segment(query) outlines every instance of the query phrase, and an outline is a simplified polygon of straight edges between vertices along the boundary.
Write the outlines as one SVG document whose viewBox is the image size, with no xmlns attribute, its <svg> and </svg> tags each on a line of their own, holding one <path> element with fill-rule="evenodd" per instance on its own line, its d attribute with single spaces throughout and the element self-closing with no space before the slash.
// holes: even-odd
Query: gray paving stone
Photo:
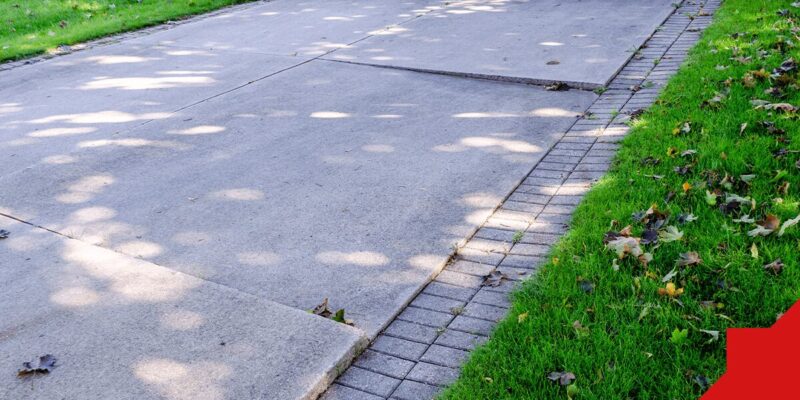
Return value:
<svg viewBox="0 0 800 400">
<path fill-rule="evenodd" d="M 576 164 L 551 163 L 547 162 L 542 162 L 537 165 L 536 169 L 547 170 L 557 171 L 570 172 L 575 168 Z M 569 143 L 582 146 L 591 146 L 591 143 Z"/>
<path fill-rule="evenodd" d="M 477 276 L 444 270 L 435 279 L 435 281 L 452 285 L 470 288 L 479 288 L 483 282 L 483 278 Z"/>
<path fill-rule="evenodd" d="M 461 364 L 465 361 L 469 354 L 467 351 L 437 345 L 433 344 L 422 357 L 421 361 L 429 363 L 436 364 L 452 368 L 459 368 Z"/>
<path fill-rule="evenodd" d="M 550 205 L 576 205 L 581 202 L 583 198 L 582 196 L 568 195 L 557 195 L 553 197 L 551 201 L 550 200 Z"/>
<path fill-rule="evenodd" d="M 400 379 L 403 379 L 409 371 L 413 368 L 414 362 L 390 355 L 380 353 L 369 349 L 360 355 L 353 365 L 365 369 L 385 375 Z"/>
<path fill-rule="evenodd" d="M 550 246 L 526 243 L 516 243 L 509 253 L 513 255 L 532 256 L 543 256 L 547 255 L 550 251 Z"/>
<path fill-rule="evenodd" d="M 463 247 L 458 250 L 457 255 L 457 260 L 466 260 L 481 263 L 492 265 L 497 265 L 502 259 L 504 257 L 504 253 L 500 253 Z"/>
<path fill-rule="evenodd" d="M 479 250 L 489 252 L 499 253 L 503 253 L 507 252 L 511 248 L 511 244 L 507 242 L 478 238 L 473 238 L 468 240 L 464 247 L 470 249 Z"/>
<path fill-rule="evenodd" d="M 412 302 L 410 305 L 416 307 L 447 313 L 452 313 L 454 309 L 458 309 L 462 307 L 466 304 L 464 301 L 455 300 L 443 297 L 420 293 Z"/>
<path fill-rule="evenodd" d="M 408 380 L 404 380 L 398 387 L 390 398 L 398 400 L 432 400 L 441 391 L 440 387 L 412 381 Z"/>
<path fill-rule="evenodd" d="M 498 307 L 508 308 L 511 304 L 511 301 L 508 295 L 509 294 L 494 292 L 484 289 L 482 289 L 473 297 L 472 301 L 478 303 L 492 305 Z"/>
<path fill-rule="evenodd" d="M 504 308 L 476 303 L 469 303 L 464 309 L 462 315 L 496 322 L 502 319 L 507 314 L 507 310 Z"/>
<path fill-rule="evenodd" d="M 503 204 L 502 208 L 508 210 L 522 212 L 530 214 L 537 214 L 543 210 L 544 206 L 540 204 L 531 204 L 531 203 L 508 200 Z"/>
<path fill-rule="evenodd" d="M 420 343 L 404 339 L 381 335 L 371 344 L 370 348 L 383 353 L 410 360 L 417 361 L 427 349 L 427 344 Z"/>
<path fill-rule="evenodd" d="M 413 307 L 407 307 L 404 311 L 399 314 L 397 319 L 429 326 L 435 328 L 445 327 L 454 317 L 452 313 L 446 313 L 434 311 Z"/>
<path fill-rule="evenodd" d="M 466 302 L 477 292 L 477 288 L 467 288 L 434 281 L 428 284 L 424 290 L 423 288 L 423 293 L 449 298 Z"/>
<path fill-rule="evenodd" d="M 547 204 L 551 196 L 544 194 L 538 194 L 524 193 L 519 191 L 515 191 L 508 199 L 512 201 L 523 202 L 542 205 Z"/>
<path fill-rule="evenodd" d="M 446 267 L 446 270 L 456 272 L 472 275 L 479 276 L 486 276 L 494 269 L 494 265 L 483 264 L 470 261 L 462 260 L 457 260 L 452 263 Z"/>
<path fill-rule="evenodd" d="M 321 398 L 321 400 L 382 400 L 385 398 L 359 390 L 337 384 L 333 384 Z"/>
<path fill-rule="evenodd" d="M 439 335 L 436 329 L 426 326 L 404 321 L 394 320 L 386 329 L 384 332 L 386 335 L 428 344 L 433 343 Z"/>
<path fill-rule="evenodd" d="M 529 223 L 528 221 L 511 220 L 499 218 L 493 216 L 488 219 L 484 225 L 484 227 L 496 229 L 502 229 L 515 231 L 520 230 L 524 230 L 528 227 Z M 475 259 L 474 258 L 467 258 L 469 259 Z"/>
<path fill-rule="evenodd" d="M 423 362 L 419 362 L 414 367 L 406 378 L 414 381 L 421 382 L 433 385 L 442 386 L 448 385 L 457 379 L 459 371 L 453 368 L 436 365 Z"/>
<path fill-rule="evenodd" d="M 530 231 L 525 233 L 521 241 L 519 242 L 524 243 L 539 244 L 550 245 L 556 243 L 560 237 L 560 236 L 552 234 L 541 233 Z"/>
<path fill-rule="evenodd" d="M 486 339 L 486 337 L 454 330 L 447 330 L 436 339 L 435 344 L 459 349 L 468 351 L 473 349 L 478 345 L 482 344 Z"/>
<path fill-rule="evenodd" d="M 511 255 L 508 255 L 499 266 L 503 267 L 507 267 L 529 269 L 535 269 L 542 264 L 546 259 L 542 256 Z"/>
<path fill-rule="evenodd" d="M 451 329 L 484 336 L 489 336 L 491 333 L 496 323 L 489 321 L 460 315 L 454 319 L 447 329 Z"/>
<path fill-rule="evenodd" d="M 549 204 L 544 208 L 543 212 L 546 213 L 560 214 L 567 215 L 571 215 L 575 209 L 575 205 L 561 204 Z"/>
<path fill-rule="evenodd" d="M 356 367 L 351 367 L 336 380 L 339 384 L 384 397 L 388 397 L 400 383 L 401 380 Z"/>
<path fill-rule="evenodd" d="M 532 274 L 532 270 L 528 268 L 521 268 L 505 266 L 500 265 L 497 270 L 505 275 L 507 279 L 516 280 L 516 281 L 527 279 Z"/>
<path fill-rule="evenodd" d="M 519 287 L 519 282 L 510 280 L 503 280 L 500 285 L 496 286 L 488 286 L 484 288 L 486 290 L 501 293 L 509 293 L 515 290 Z"/>
</svg>

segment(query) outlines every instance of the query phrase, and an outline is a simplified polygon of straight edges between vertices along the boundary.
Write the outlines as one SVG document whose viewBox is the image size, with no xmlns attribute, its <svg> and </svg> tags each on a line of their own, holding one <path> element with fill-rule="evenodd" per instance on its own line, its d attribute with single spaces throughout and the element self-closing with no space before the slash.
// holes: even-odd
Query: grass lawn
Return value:
<svg viewBox="0 0 800 400">
<path fill-rule="evenodd" d="M 54 49 L 61 45 L 69 45 L 111 34 L 140 28 L 177 18 L 205 12 L 227 6 L 247 2 L 253 0 L 0 0 L 0 62 L 38 54 Z"/>
<path fill-rule="evenodd" d="M 800 179 L 800 127 L 796 106 L 800 104 L 797 66 L 789 59 L 800 60 L 800 9 L 793 0 L 726 0 L 683 68 L 666 87 L 656 105 L 633 123 L 633 132 L 626 138 L 610 173 L 587 196 L 574 215 L 572 229 L 555 248 L 550 262 L 515 295 L 511 315 L 499 325 L 490 341 L 472 354 L 459 380 L 443 393 L 442 399 L 568 399 L 568 390 L 574 399 L 695 399 L 725 372 L 726 327 L 767 327 L 800 297 L 800 225 L 791 226 L 798 214 Z M 551 372 L 572 372 L 576 377 L 572 389 L 547 379 Z M 649 264 L 636 257 L 639 250 L 653 255 Z M 643 243 L 658 238 L 655 244 Z"/>
</svg>

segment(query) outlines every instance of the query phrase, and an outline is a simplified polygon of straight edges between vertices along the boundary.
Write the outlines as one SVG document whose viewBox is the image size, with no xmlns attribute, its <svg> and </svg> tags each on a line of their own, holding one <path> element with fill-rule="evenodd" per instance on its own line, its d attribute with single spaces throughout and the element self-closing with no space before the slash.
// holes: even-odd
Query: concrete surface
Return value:
<svg viewBox="0 0 800 400">
<path fill-rule="evenodd" d="M 325 389 L 338 365 L 352 357 L 353 350 L 366 342 L 357 330 L 322 318 L 112 251 L 71 239 L 0 216 L 0 229 L 11 231 L 11 237 L 0 242 L 0 281 L 4 285 L 0 295 L 0 360 L 0 399 L 182 399 L 205 400 L 230 399 L 276 399 L 311 398 Z M 57 357 L 56 367 L 51 374 L 17 378 L 16 368 L 45 354 Z"/>
<path fill-rule="evenodd" d="M 336 308 L 345 308 L 358 327 L 372 337 L 444 263 L 454 244 L 470 233 L 597 96 L 588 92 L 549 92 L 540 88 L 317 61 L 303 65 L 106 140 L 94 141 L 66 155 L 74 162 L 59 164 L 41 163 L 2 177 L 0 199 L 7 213 L 85 241 L 107 247 L 299 309 L 310 309 L 327 297 Z"/>
<path fill-rule="evenodd" d="M 6 372 L 0 380 L 0 397 L 144 398 L 193 399 L 250 398 L 304 399 L 317 395 L 366 338 L 375 337 L 442 266 L 453 248 L 479 225 L 598 96 L 586 91 L 550 92 L 534 86 L 444 76 L 322 60 L 350 44 L 346 57 L 364 57 L 385 49 L 374 44 L 397 41 L 396 51 L 408 50 L 416 32 L 465 32 L 462 38 L 417 45 L 415 60 L 437 69 L 443 55 L 469 73 L 471 59 L 495 62 L 471 48 L 495 39 L 496 49 L 480 47 L 486 55 L 506 53 L 502 79 L 515 79 L 518 71 L 541 79 L 600 81 L 628 56 L 627 49 L 656 27 L 665 2 L 607 2 L 622 7 L 612 15 L 596 1 L 512 2 L 492 0 L 444 5 L 436 1 L 273 1 L 143 36 L 0 73 L 0 213 L 36 224 L 69 237 L 1 219 L 13 237 L 0 241 L 0 316 L 0 365 Z M 52 353 L 64 363 L 50 375 L 23 382 L 13 376 L 18 366 L 42 353 Z M 356 327 L 350 328 L 305 313 L 326 297 L 334 309 L 344 308 Z M 572 51 L 535 48 L 526 53 L 524 47 L 551 37 L 575 47 Z M 499 21 L 514 29 L 527 20 L 529 42 L 509 41 Z M 546 56 L 563 57 L 550 76 L 530 61 Z M 497 255 L 471 249 L 474 257 L 492 259 Z M 550 22 L 572 16 L 565 25 Z M 470 31 L 485 26 L 479 38 Z M 589 16 L 578 22 L 578 10 Z M 609 56 L 597 62 L 597 51 Z"/>
<path fill-rule="evenodd" d="M 538 83 L 557 81 L 568 82 L 577 87 L 593 88 L 605 85 L 643 43 L 674 9 L 673 0 L 586 0 L 578 1 L 544 0 L 468 0 L 454 3 L 448 7 L 408 22 L 386 34 L 374 36 L 323 57 L 327 59 L 430 71 L 436 71 Z"/>
<path fill-rule="evenodd" d="M 133 40 L 134 43 L 167 45 L 185 48 L 211 50 L 227 49 L 243 52 L 297 56 L 320 56 L 372 35 L 384 35 L 396 30 L 396 25 L 404 23 L 426 13 L 441 8 L 442 1 L 434 0 L 352 0 L 292 1 L 274 0 L 255 7 L 206 19 L 193 24 L 181 26 Z M 231 26 L 236 26 L 236 34 L 231 34 Z"/>
</svg>

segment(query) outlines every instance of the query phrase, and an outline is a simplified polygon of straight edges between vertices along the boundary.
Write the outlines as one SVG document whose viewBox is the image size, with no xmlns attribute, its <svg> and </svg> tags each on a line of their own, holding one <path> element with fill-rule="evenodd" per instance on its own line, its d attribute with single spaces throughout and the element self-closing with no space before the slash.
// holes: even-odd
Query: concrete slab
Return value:
<svg viewBox="0 0 800 400">
<path fill-rule="evenodd" d="M 344 325 L 112 251 L 71 239 L 0 216 L 0 228 L 11 232 L 10 238 L 0 241 L 0 364 L 0 399 L 181 399 L 204 400 L 229 399 L 273 399 L 277 400 L 313 398 L 323 390 L 342 361 L 365 341 L 358 331 Z M 23 363 L 50 353 L 57 358 L 56 367 L 50 374 L 19 378 L 15 372 Z"/>
<path fill-rule="evenodd" d="M 241 52 L 306 56 L 320 56 L 369 36 L 386 34 L 395 30 L 392 26 L 402 23 L 441 7 L 441 0 L 344 0 L 298 1 L 275 0 L 236 12 L 228 13 L 133 40 L 134 43 L 156 44 L 198 49 L 226 49 Z M 229 34 L 234 26 L 236 35 Z"/>
<path fill-rule="evenodd" d="M 310 309 L 328 296 L 332 307 L 345 309 L 357 326 L 373 337 L 447 259 L 453 245 L 476 227 L 542 156 L 596 96 L 589 92 L 547 92 L 540 88 L 319 61 L 313 61 L 233 92 L 207 101 L 108 140 L 99 140 L 67 154 L 72 163 L 39 165 L 7 174 L 0 180 L 0 210 L 59 232 L 299 309 Z"/>
<path fill-rule="evenodd" d="M 164 47 L 147 47 L 124 42 L 114 45 L 104 46 L 0 73 L 0 157 L 7 172 L 23 168 L 36 163 L 62 164 L 72 162 L 66 154 L 83 146 L 91 146 L 98 140 L 113 140 L 114 135 L 136 126 L 168 117 L 175 111 L 303 62 L 309 58 L 271 56 L 222 50 L 189 50 Z"/>
<path fill-rule="evenodd" d="M 372 37 L 326 56 L 326 59 L 429 71 L 436 71 L 536 83 L 559 81 L 571 83 L 575 87 L 590 88 L 604 86 L 674 9 L 671 0 L 468 0 L 453 3 L 446 8 L 411 21 L 386 34 Z"/>
</svg>

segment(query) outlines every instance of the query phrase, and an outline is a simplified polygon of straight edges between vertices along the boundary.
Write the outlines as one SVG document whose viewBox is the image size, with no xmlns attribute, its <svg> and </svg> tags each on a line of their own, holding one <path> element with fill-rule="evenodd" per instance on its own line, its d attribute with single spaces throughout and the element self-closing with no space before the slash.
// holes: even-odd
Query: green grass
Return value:
<svg viewBox="0 0 800 400">
<path fill-rule="evenodd" d="M 0 62 L 13 60 L 50 51 L 62 45 L 69 45 L 111 34 L 140 28 L 186 16 L 205 12 L 227 6 L 247 2 L 252 0 L 0 0 Z"/>
<path fill-rule="evenodd" d="M 726 327 L 768 327 L 800 297 L 800 226 L 789 227 L 783 236 L 750 237 L 747 233 L 755 224 L 733 222 L 746 213 L 758 220 L 772 213 L 784 221 L 798 216 L 799 152 L 774 157 L 780 149 L 800 150 L 800 125 L 795 114 L 753 108 L 752 99 L 800 104 L 795 71 L 788 75 L 785 99 L 765 93 L 775 79 L 757 79 L 754 86 L 744 84 L 746 72 L 763 69 L 769 72 L 791 57 L 800 61 L 798 27 L 789 20 L 800 21 L 800 9 L 791 5 L 794 0 L 726 0 L 681 71 L 673 78 L 653 107 L 634 123 L 633 131 L 625 140 L 610 173 L 588 195 L 575 213 L 571 230 L 554 249 L 551 261 L 516 293 L 509 317 L 500 324 L 489 342 L 473 352 L 458 381 L 441 394 L 443 399 L 567 399 L 567 389 L 546 378 L 554 370 L 575 373 L 576 399 L 694 399 L 704 393 L 703 380 L 713 383 L 725 370 Z M 684 233 L 683 240 L 642 247 L 654 256 L 648 267 L 629 257 L 617 261 L 618 271 L 614 267 L 615 253 L 604 248 L 604 233 L 632 225 L 634 237 L 645 229 L 631 215 L 654 204 L 670 215 L 669 223 Z M 726 214 L 706 201 L 706 190 L 752 197 L 758 203 Z M 658 294 L 664 277 L 675 268 L 676 274 L 670 280 L 685 291 L 677 300 Z M 674 268 L 680 253 L 697 251 L 703 264 Z M 762 267 L 780 257 L 786 265 L 778 275 Z M 770 133 L 761 121 L 771 121 L 787 134 Z M 676 221 L 680 213 L 693 213 L 697 220 L 683 224 Z M 693 164 L 689 173 L 681 177 L 673 168 Z M 721 102 L 703 106 L 704 102 L 729 91 Z M 672 133 L 686 122 L 690 122 L 690 133 Z M 647 157 L 661 159 L 657 166 L 641 162 Z M 741 175 L 756 174 L 749 184 L 742 183 Z M 695 155 L 680 156 L 681 151 L 696 149 Z M 701 330 L 720 332 L 718 340 Z M 595 284 L 588 294 L 583 279 Z M 780 9 L 788 9 L 791 15 L 778 15 Z M 659 181 L 644 175 L 664 175 Z M 677 194 L 665 204 L 669 192 Z M 723 177 L 733 177 L 730 187 Z M 683 183 L 692 185 L 684 194 Z"/>
</svg>

